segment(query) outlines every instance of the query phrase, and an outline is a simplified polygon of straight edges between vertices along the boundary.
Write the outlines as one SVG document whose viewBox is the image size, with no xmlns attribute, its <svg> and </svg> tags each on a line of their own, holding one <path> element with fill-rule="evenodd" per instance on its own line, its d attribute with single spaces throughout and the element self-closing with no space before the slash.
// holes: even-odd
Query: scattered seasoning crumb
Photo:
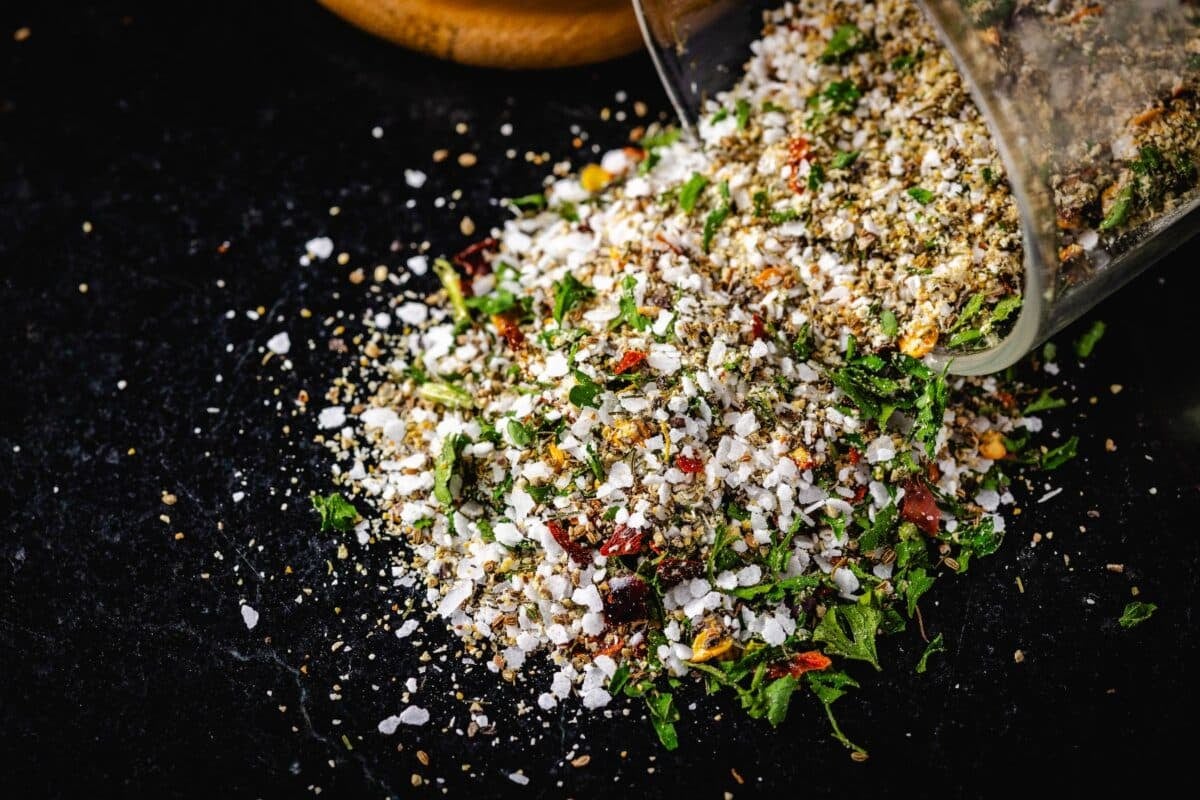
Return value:
<svg viewBox="0 0 1200 800">
<path fill-rule="evenodd" d="M 1118 563 L 1110 563 L 1106 565 L 1107 571 L 1120 574 L 1124 573 L 1125 569 L 1125 565 Z"/>
<path fill-rule="evenodd" d="M 1020 664 L 1024 662 L 1026 657 L 1024 652 L 1020 649 L 1015 650 L 1013 658 L 1015 663 Z"/>
<path fill-rule="evenodd" d="M 14 30 L 13 37 L 14 41 L 19 42 L 23 42 L 29 39 L 32 33 L 29 27 L 24 26 Z"/>
<path fill-rule="evenodd" d="M 475 166 L 478 159 L 475 153 L 469 152 L 464 152 L 459 155 L 457 160 L 460 167 L 469 168 Z"/>
<path fill-rule="evenodd" d="M 85 294 L 89 291 L 89 287 L 87 283 L 80 283 L 78 286 L 78 290 L 80 294 Z"/>
<path fill-rule="evenodd" d="M 84 221 L 81 226 L 82 232 L 85 234 L 89 234 L 93 232 L 93 224 L 89 221 Z"/>
<path fill-rule="evenodd" d="M 583 754 L 571 760 L 570 762 L 573 767 L 580 768 L 587 766 L 590 762 L 591 758 L 590 754 Z"/>
</svg>

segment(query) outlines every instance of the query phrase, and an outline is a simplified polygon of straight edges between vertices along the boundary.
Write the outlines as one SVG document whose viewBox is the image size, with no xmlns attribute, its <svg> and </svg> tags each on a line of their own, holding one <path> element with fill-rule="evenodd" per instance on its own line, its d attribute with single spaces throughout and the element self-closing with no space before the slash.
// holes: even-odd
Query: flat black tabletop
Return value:
<svg viewBox="0 0 1200 800">
<path fill-rule="evenodd" d="M 30 797 L 109 792 L 133 796 L 419 795 L 646 796 L 677 792 L 686 796 L 998 794 L 1006 787 L 1144 786 L 1189 772 L 1199 642 L 1192 607 L 1200 561 L 1200 392 L 1195 245 L 1187 245 L 1059 337 L 1061 353 L 1093 318 L 1107 321 L 1108 332 L 1087 364 L 1060 358 L 1075 403 L 1046 417 L 1048 425 L 1081 436 L 1080 458 L 1032 486 L 1000 552 L 961 577 L 941 580 L 924 614 L 928 632 L 944 632 L 950 651 L 921 676 L 911 669 L 923 645 L 913 633 L 883 643 L 884 674 L 858 673 L 864 689 L 839 705 L 841 724 L 873 754 L 859 765 L 829 735 L 818 705 L 800 699 L 779 731 L 743 718 L 735 703 L 685 691 L 680 750 L 662 752 L 637 706 L 619 702 L 606 715 L 516 713 L 531 697 L 457 661 L 452 637 L 427 624 L 421 647 L 380 633 L 375 622 L 403 597 L 388 587 L 386 548 L 358 548 L 339 561 L 336 537 L 320 533 L 304 497 L 328 487 L 329 458 L 312 442 L 315 420 L 291 413 L 300 390 L 319 397 L 347 357 L 330 348 L 332 315 L 353 334 L 363 313 L 385 303 L 371 272 L 380 263 L 396 270 L 426 240 L 435 254 L 461 248 L 463 215 L 483 230 L 504 216 L 491 198 L 533 190 L 554 162 L 623 143 L 642 100 L 651 119 L 668 109 L 646 57 L 553 74 L 515 74 L 459 68 L 398 51 L 349 28 L 311 3 L 44 3 L 0 11 L 0 545 L 0 748 L 6 783 Z M 415 702 L 432 710 L 431 723 L 383 737 L 376 724 L 402 708 L 403 683 L 427 665 Z M 1127 632 L 1115 624 L 1134 587 L 1160 609 L 1148 623 Z M 351 261 L 299 265 L 306 240 L 327 234 Z M 268 337 L 289 331 L 293 369 L 261 360 Z M 470 700 L 477 698 L 495 729 L 468 730 Z M 245 601 L 261 614 L 249 631 L 238 608 Z M 429 174 L 419 189 L 405 183 L 405 168 Z"/>
</svg>

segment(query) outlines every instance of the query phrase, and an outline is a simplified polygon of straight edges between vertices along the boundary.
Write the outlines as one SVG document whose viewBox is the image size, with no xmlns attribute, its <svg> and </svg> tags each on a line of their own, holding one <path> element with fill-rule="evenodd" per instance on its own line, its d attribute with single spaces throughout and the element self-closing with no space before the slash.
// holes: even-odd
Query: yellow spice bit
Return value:
<svg viewBox="0 0 1200 800">
<path fill-rule="evenodd" d="M 732 637 L 727 635 L 719 628 L 715 626 L 707 626 L 695 638 L 692 644 L 692 656 L 691 661 L 695 663 L 704 662 L 721 656 L 730 651 L 733 644 Z"/>
<path fill-rule="evenodd" d="M 939 332 L 934 328 L 930 327 L 914 330 L 900 337 L 899 348 L 902 353 L 913 358 L 922 358 L 932 352 L 937 342 Z"/>
<path fill-rule="evenodd" d="M 1007 450 L 1003 440 L 1003 435 L 997 431 L 988 431 L 982 434 L 980 442 L 979 451 L 980 455 L 987 459 L 996 460 L 1003 459 L 1007 454 Z"/>
<path fill-rule="evenodd" d="M 587 191 L 593 193 L 597 192 L 601 190 L 610 183 L 613 177 L 611 173 L 596 164 L 588 164 L 581 170 L 580 177 L 580 184 Z"/>
<path fill-rule="evenodd" d="M 548 455 L 554 467 L 561 468 L 566 462 L 566 453 L 554 443 L 550 442 L 547 447 Z"/>
<path fill-rule="evenodd" d="M 790 457 L 796 462 L 797 466 L 802 469 L 806 468 L 805 465 L 811 465 L 814 463 L 810 453 L 804 446 L 798 446 L 789 453 Z"/>
</svg>

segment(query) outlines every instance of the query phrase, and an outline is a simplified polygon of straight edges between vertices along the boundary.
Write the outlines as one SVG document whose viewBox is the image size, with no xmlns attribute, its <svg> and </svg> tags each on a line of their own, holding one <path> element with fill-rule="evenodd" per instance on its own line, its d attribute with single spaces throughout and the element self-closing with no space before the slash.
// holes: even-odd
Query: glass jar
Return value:
<svg viewBox="0 0 1200 800">
<path fill-rule="evenodd" d="M 1196 190 L 1200 145 L 1200 12 L 1184 0 L 954 0 L 916 0 L 955 60 L 991 130 L 1020 213 L 1024 248 L 1024 297 L 1020 315 L 1006 337 L 984 350 L 962 354 L 937 351 L 955 374 L 983 374 L 1006 368 L 1200 229 L 1200 193 Z M 701 113 L 706 100 L 736 82 L 763 25 L 763 11 L 783 3 L 728 0 L 634 0 L 642 30 L 664 84 L 685 127 Z"/>
</svg>

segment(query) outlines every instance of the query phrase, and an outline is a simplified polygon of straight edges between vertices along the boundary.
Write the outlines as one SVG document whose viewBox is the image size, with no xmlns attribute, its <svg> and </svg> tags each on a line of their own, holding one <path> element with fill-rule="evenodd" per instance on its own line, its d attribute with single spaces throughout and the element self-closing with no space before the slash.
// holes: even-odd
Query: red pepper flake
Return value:
<svg viewBox="0 0 1200 800">
<path fill-rule="evenodd" d="M 697 560 L 668 557 L 662 559 L 656 566 L 657 575 L 664 586 L 673 586 L 683 581 L 699 577 L 703 571 L 703 563 Z"/>
<path fill-rule="evenodd" d="M 625 352 L 620 361 L 613 371 L 614 375 L 621 375 L 638 367 L 647 360 L 647 354 L 641 351 L 631 350 Z"/>
<path fill-rule="evenodd" d="M 688 457 L 681 454 L 676 456 L 675 463 L 677 468 L 682 472 L 686 474 L 696 474 L 702 472 L 705 466 L 705 462 L 701 459 Z"/>
<path fill-rule="evenodd" d="M 773 679 L 781 678 L 788 675 L 797 678 L 810 671 L 823 671 L 832 665 L 832 660 L 819 651 L 809 651 L 795 654 L 787 661 L 774 664 L 768 669 L 767 677 Z"/>
<path fill-rule="evenodd" d="M 849 461 L 852 466 L 855 466 L 859 463 L 861 456 L 858 450 L 853 447 L 849 449 L 848 455 Z"/>
<path fill-rule="evenodd" d="M 491 266 L 486 257 L 488 253 L 496 250 L 498 244 L 496 238 L 488 237 L 465 248 L 453 257 L 453 262 L 471 278 L 492 273 Z"/>
<path fill-rule="evenodd" d="M 546 524 L 554 539 L 568 554 L 572 560 L 581 565 L 591 564 L 592 554 L 590 547 L 571 539 L 565 526 L 559 520 L 550 520 Z"/>
<path fill-rule="evenodd" d="M 862 501 L 867 493 L 867 486 L 861 485 L 856 488 L 854 496 L 851 501 L 851 505 L 856 505 Z"/>
<path fill-rule="evenodd" d="M 623 523 L 618 525 L 611 536 L 599 549 L 600 554 L 607 557 L 633 555 L 641 551 L 645 541 L 646 533 L 629 527 Z"/>
<path fill-rule="evenodd" d="M 626 640 L 619 638 L 615 642 L 603 648 L 596 651 L 597 656 L 602 655 L 613 656 L 620 652 L 624 646 Z"/>
<path fill-rule="evenodd" d="M 621 149 L 624 154 L 631 162 L 636 163 L 640 162 L 646 158 L 647 154 L 645 150 L 639 147 L 630 146 L 626 146 Z"/>
<path fill-rule="evenodd" d="M 524 345 L 525 337 L 518 324 L 516 316 L 513 312 L 509 311 L 502 314 L 492 315 L 492 321 L 501 337 L 505 339 L 509 346 L 514 350 L 520 349 Z"/>
<path fill-rule="evenodd" d="M 930 536 L 938 534 L 940 523 L 940 512 L 932 493 L 923 481 L 916 480 L 909 480 L 904 485 L 905 492 L 901 506 L 901 519 L 911 522 Z"/>
<path fill-rule="evenodd" d="M 797 194 L 803 194 L 806 188 L 805 182 L 800 179 L 799 167 L 802 162 L 813 158 L 808 140 L 802 137 L 798 137 L 788 141 L 788 164 L 791 169 L 788 183 L 790 188 Z"/>
<path fill-rule="evenodd" d="M 757 314 L 753 314 L 752 333 L 753 340 L 757 340 L 766 338 L 766 330 L 765 323 L 761 316 Z"/>
<path fill-rule="evenodd" d="M 610 589 L 603 599 L 605 606 L 605 613 L 608 621 L 617 624 L 647 619 L 648 613 L 648 601 L 650 589 L 647 583 L 637 576 L 627 576 L 611 579 L 609 583 Z"/>
</svg>

